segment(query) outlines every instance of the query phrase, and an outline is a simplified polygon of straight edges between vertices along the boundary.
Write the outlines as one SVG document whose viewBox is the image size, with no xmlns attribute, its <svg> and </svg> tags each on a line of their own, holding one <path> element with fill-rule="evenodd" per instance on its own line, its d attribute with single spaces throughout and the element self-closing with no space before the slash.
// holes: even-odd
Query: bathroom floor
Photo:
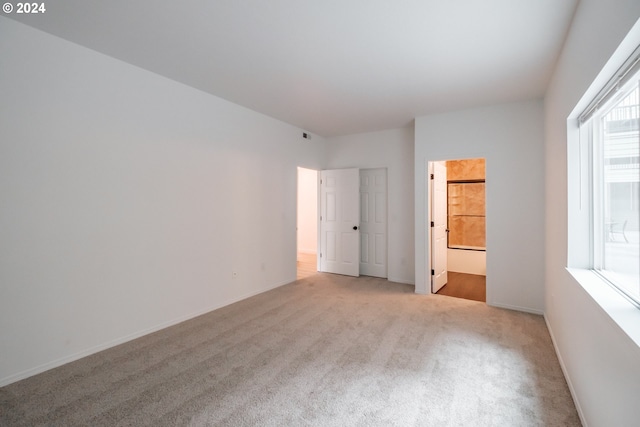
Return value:
<svg viewBox="0 0 640 427">
<path fill-rule="evenodd" d="M 486 276 L 454 272 L 448 272 L 448 283 L 440 289 L 437 294 L 472 300 L 486 302 Z"/>
</svg>

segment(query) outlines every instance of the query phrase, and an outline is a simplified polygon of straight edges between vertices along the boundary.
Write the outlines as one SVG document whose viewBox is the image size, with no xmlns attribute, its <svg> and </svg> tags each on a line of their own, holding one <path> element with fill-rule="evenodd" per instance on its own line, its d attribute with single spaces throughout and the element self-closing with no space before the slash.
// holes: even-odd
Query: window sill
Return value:
<svg viewBox="0 0 640 427">
<path fill-rule="evenodd" d="M 640 309 L 613 288 L 595 273 L 591 270 L 571 268 L 566 269 L 582 287 L 593 299 L 614 323 L 640 348 Z"/>
</svg>

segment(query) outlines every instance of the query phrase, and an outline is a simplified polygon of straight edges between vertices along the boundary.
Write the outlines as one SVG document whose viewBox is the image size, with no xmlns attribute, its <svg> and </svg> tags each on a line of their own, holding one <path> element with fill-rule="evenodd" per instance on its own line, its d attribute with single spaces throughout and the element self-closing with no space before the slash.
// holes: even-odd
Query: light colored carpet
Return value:
<svg viewBox="0 0 640 427">
<path fill-rule="evenodd" d="M 0 389 L 0 426 L 74 425 L 116 425 L 333 426 L 577 426 L 581 425 L 542 317 L 489 307 L 482 303 L 435 295 L 427 296 L 413 294 L 413 287 L 368 277 L 356 279 L 321 273 Z"/>
</svg>

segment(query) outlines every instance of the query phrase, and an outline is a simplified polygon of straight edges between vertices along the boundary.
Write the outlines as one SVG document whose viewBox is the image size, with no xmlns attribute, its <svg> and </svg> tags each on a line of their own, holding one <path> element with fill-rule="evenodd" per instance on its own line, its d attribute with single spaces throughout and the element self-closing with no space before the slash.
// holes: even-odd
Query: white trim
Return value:
<svg viewBox="0 0 640 427">
<path fill-rule="evenodd" d="M 433 172 L 433 164 L 435 161 L 426 160 L 425 191 L 425 216 L 426 220 L 425 227 L 425 267 L 423 288 L 419 290 L 416 287 L 416 293 L 425 294 L 432 294 L 432 284 L 433 278 L 431 274 L 432 267 L 432 233 L 431 228 L 429 225 L 432 220 L 432 185 L 430 176 Z"/>
<path fill-rule="evenodd" d="M 295 281 L 295 278 L 286 282 L 277 284 L 265 289 L 240 296 L 184 316 L 179 317 L 170 321 L 161 323 L 153 327 L 131 334 L 124 336 L 59 359 L 52 361 L 0 379 L 0 387 L 2 387 L 21 380 L 44 372 L 102 351 L 172 326 L 208 313 L 240 301 L 285 285 Z"/>
<path fill-rule="evenodd" d="M 414 285 L 415 287 L 415 281 L 413 281 L 409 279 L 405 279 L 393 277 L 389 276 L 391 277 L 387 277 L 387 280 L 391 282 L 397 283 L 410 285 Z"/>
<path fill-rule="evenodd" d="M 534 309 L 526 307 L 517 306 L 506 304 L 496 303 L 487 301 L 487 305 L 493 307 L 523 312 L 539 315 L 543 315 L 544 313 L 542 310 Z"/>
<path fill-rule="evenodd" d="M 570 393 L 582 424 L 584 427 L 588 427 L 587 421 L 577 396 L 578 396 L 576 392 L 572 382 L 558 346 L 556 342 L 555 336 L 551 327 L 550 323 L 544 314 L 543 317 L 550 335 L 555 352 L 565 379 L 569 388 Z"/>
</svg>

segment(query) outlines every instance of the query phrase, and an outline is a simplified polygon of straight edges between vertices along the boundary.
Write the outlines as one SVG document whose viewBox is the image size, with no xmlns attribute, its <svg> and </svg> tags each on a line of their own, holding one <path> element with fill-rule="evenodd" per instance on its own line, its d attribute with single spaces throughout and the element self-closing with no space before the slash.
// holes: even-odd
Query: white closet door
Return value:
<svg viewBox="0 0 640 427">
<path fill-rule="evenodd" d="M 320 259 L 321 271 L 354 276 L 359 276 L 360 242 L 359 233 L 360 202 L 359 197 L 359 169 L 354 169 L 325 170 L 321 172 L 321 250 Z"/>
<path fill-rule="evenodd" d="M 384 167 L 377 169 L 360 169 L 360 274 L 370 276 L 387 278 L 387 171 Z"/>
</svg>

